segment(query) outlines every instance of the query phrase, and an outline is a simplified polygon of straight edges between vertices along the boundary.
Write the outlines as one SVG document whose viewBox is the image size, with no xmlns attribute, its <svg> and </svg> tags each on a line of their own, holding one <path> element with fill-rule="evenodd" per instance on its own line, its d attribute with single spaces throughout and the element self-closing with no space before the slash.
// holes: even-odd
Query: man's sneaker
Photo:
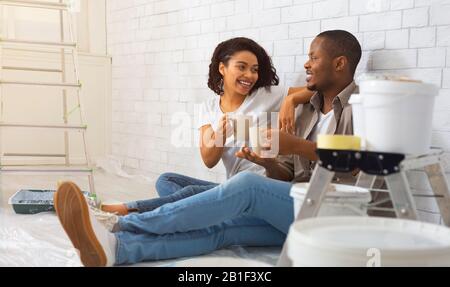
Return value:
<svg viewBox="0 0 450 287">
<path fill-rule="evenodd" d="M 115 262 L 115 254 L 117 241 L 113 233 L 110 233 L 97 219 L 89 207 L 83 194 L 76 184 L 69 182 L 65 182 L 59 186 L 54 198 L 54 203 L 57 215 L 64 229 L 75 248 L 79 250 L 80 258 L 84 266 L 90 267 L 105 266 L 113 266 Z"/>
</svg>

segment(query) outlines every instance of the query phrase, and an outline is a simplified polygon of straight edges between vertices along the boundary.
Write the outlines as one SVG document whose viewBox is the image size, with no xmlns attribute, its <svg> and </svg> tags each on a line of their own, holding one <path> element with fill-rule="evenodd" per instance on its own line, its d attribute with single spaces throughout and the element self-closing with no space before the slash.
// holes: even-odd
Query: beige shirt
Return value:
<svg viewBox="0 0 450 287">
<path fill-rule="evenodd" d="M 352 82 L 334 98 L 332 104 L 334 113 L 334 117 L 331 121 L 327 130 L 327 134 L 353 134 L 352 111 L 351 106 L 348 102 L 352 94 L 357 92 L 357 88 L 356 83 Z M 323 96 L 317 92 L 311 99 L 309 103 L 298 107 L 296 111 L 296 136 L 309 140 L 315 129 L 319 120 L 319 116 L 323 105 Z M 307 182 L 311 177 L 315 163 L 298 155 L 294 155 L 286 157 L 281 160 L 281 166 L 293 173 L 293 182 Z M 353 176 L 344 174 L 337 174 L 335 180 L 338 181 L 353 181 Z"/>
</svg>

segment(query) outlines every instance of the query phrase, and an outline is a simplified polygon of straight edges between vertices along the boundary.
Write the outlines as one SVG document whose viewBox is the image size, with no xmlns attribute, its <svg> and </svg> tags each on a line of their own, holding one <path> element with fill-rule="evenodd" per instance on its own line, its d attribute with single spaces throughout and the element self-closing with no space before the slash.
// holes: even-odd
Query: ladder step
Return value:
<svg viewBox="0 0 450 287">
<path fill-rule="evenodd" d="M 3 66 L 2 69 L 7 70 L 25 71 L 42 72 L 49 72 L 58 73 L 62 73 L 62 70 L 60 69 L 55 69 L 37 68 L 19 67 L 7 66 Z"/>
<path fill-rule="evenodd" d="M 93 174 L 93 169 L 89 167 L 85 166 L 78 166 L 48 165 L 8 165 L 2 165 L 0 168 L 0 173 L 78 173 L 76 174 L 82 173 Z"/>
<path fill-rule="evenodd" d="M 73 130 L 84 131 L 88 128 L 87 127 L 86 125 L 68 125 L 62 124 L 58 125 L 52 124 L 41 125 L 35 124 L 12 123 L 10 123 L 0 122 L 0 127 L 15 128 L 33 128 L 52 129 Z"/>
<path fill-rule="evenodd" d="M 0 44 L 4 44 L 25 45 L 31 45 L 49 47 L 58 47 L 75 49 L 77 45 L 74 43 L 66 42 L 68 43 L 62 42 L 54 42 L 34 41 L 20 40 L 14 39 L 0 38 Z"/>
<path fill-rule="evenodd" d="M 69 6 L 67 4 L 44 1 L 40 1 L 20 0 L 0 0 L 0 5 L 12 6 L 16 6 L 34 8 L 50 9 L 63 10 L 67 10 Z"/>
<path fill-rule="evenodd" d="M 79 83 L 56 83 L 36 82 L 32 82 L 12 81 L 0 81 L 0 85 L 14 85 L 33 86 L 42 86 L 55 87 L 74 88 L 81 88 L 81 84 Z"/>
<path fill-rule="evenodd" d="M 6 153 L 2 156 L 7 157 L 54 157 L 63 158 L 67 156 L 64 154 L 47 154 L 29 153 Z"/>
</svg>

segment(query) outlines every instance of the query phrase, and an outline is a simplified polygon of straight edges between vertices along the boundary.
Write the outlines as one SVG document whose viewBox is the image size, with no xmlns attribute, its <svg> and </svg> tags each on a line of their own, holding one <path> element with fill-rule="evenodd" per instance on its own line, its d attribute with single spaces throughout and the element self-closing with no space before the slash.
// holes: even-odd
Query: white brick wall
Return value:
<svg viewBox="0 0 450 287">
<path fill-rule="evenodd" d="M 409 9 L 404 11 L 403 12 L 402 26 L 404 27 L 422 27 L 427 25 L 428 23 L 428 10 L 430 10 L 426 7 L 422 7 L 420 8 Z"/>
<path fill-rule="evenodd" d="M 450 1 L 444 0 L 167 0 L 142 0 L 136 1 L 108 0 L 108 51 L 113 57 L 113 119 L 112 150 L 114 155 L 123 159 L 127 166 L 154 177 L 165 171 L 178 172 L 214 181 L 221 181 L 224 177 L 224 169 L 220 166 L 208 171 L 203 165 L 197 147 L 179 149 L 171 146 L 171 115 L 177 111 L 187 111 L 193 123 L 194 105 L 212 96 L 206 85 L 209 60 L 214 48 L 220 41 L 237 36 L 248 36 L 259 42 L 272 56 L 282 83 L 288 85 L 300 85 L 304 83 L 304 63 L 310 42 L 320 31 L 332 29 L 345 29 L 354 33 L 362 43 L 363 56 L 358 73 L 372 70 L 409 75 L 440 86 L 440 94 L 437 98 L 434 122 L 433 144 L 441 146 L 450 154 L 450 16 Z M 431 201 L 420 201 L 420 208 L 429 220 L 436 220 L 436 207 Z M 424 192 L 429 189 L 422 172 L 416 172 L 412 177 L 414 189 Z M 196 129 L 192 127 L 190 137 L 193 143 L 197 143 Z M 445 168 L 450 174 L 450 155 L 446 158 Z"/>
<path fill-rule="evenodd" d="M 370 31 L 388 30 L 397 29 L 401 27 L 401 21 L 402 15 L 401 11 L 394 11 L 392 12 L 378 13 L 366 15 L 360 15 L 360 24 L 359 28 L 361 32 Z"/>
<path fill-rule="evenodd" d="M 416 48 L 431 47 L 435 46 L 436 42 L 436 28 L 434 27 L 428 27 L 424 28 L 410 29 L 410 48 Z"/>
<path fill-rule="evenodd" d="M 407 29 L 402 29 L 400 30 L 396 30 L 386 31 L 386 35 L 385 46 L 386 49 L 401 49 L 408 48 L 409 44 L 409 30 Z"/>
</svg>

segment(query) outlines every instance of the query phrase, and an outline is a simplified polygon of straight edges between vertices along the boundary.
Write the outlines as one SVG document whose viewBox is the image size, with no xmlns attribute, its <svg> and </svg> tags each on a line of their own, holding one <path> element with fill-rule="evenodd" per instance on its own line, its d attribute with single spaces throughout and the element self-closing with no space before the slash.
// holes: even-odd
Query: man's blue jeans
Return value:
<svg viewBox="0 0 450 287">
<path fill-rule="evenodd" d="M 165 204 L 177 201 L 208 190 L 218 185 L 218 184 L 174 173 L 163 173 L 158 179 L 156 183 L 156 189 L 160 197 L 151 199 L 126 203 L 127 208 L 130 210 L 136 210 L 140 213 L 151 211 Z"/>
<path fill-rule="evenodd" d="M 134 263 L 147 260 L 156 260 L 204 254 L 222 248 L 233 245 L 260 246 L 277 246 L 282 245 L 289 228 L 294 219 L 293 201 L 289 194 L 291 187 L 291 183 L 266 178 L 250 172 L 241 172 L 226 182 L 211 189 L 175 202 L 166 204 L 152 211 L 139 214 L 135 213 L 120 218 L 118 224 L 121 231 L 116 234 L 117 242 L 116 264 Z"/>
</svg>

